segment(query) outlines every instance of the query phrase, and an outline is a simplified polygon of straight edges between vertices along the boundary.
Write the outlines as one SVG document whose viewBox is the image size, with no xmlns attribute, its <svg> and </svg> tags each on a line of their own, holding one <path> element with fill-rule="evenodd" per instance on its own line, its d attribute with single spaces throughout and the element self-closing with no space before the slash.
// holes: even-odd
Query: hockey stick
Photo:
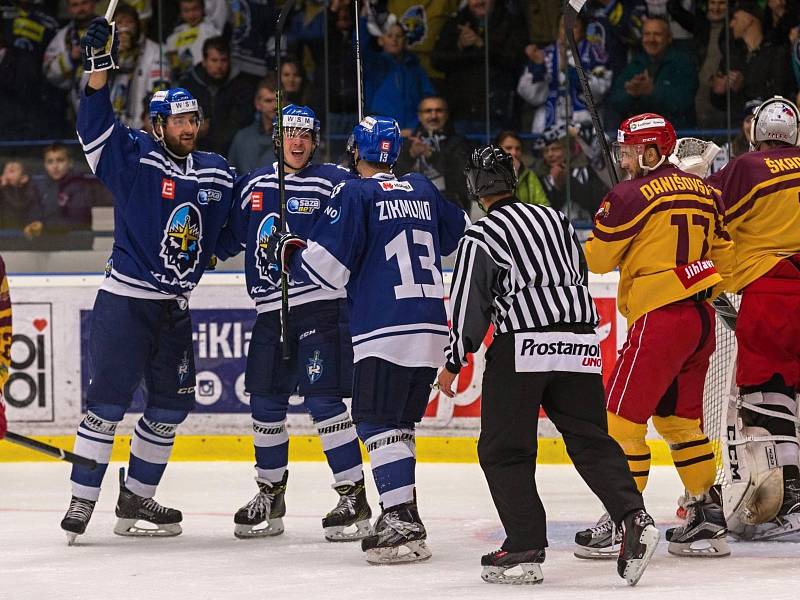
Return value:
<svg viewBox="0 0 800 600">
<path fill-rule="evenodd" d="M 356 25 L 355 30 L 356 75 L 357 83 L 358 123 L 363 120 L 364 114 L 363 69 L 361 58 L 360 39 L 360 19 L 359 0 L 354 0 L 355 20 Z"/>
<path fill-rule="evenodd" d="M 594 128 L 599 140 L 612 186 L 618 183 L 619 179 L 612 160 L 611 150 L 605 135 L 605 131 L 599 117 L 596 106 L 580 56 L 573 30 L 578 15 L 588 0 L 565 0 L 564 11 L 564 20 L 565 32 L 573 58 L 586 105 L 591 117 Z"/>
<path fill-rule="evenodd" d="M 97 461 L 85 457 L 62 449 L 13 432 L 7 431 L 4 438 L 7 441 L 27 448 L 35 451 L 40 452 L 61 460 L 93 470 L 97 468 Z"/>
<path fill-rule="evenodd" d="M 117 68 L 113 60 L 112 52 L 114 45 L 114 39 L 116 32 L 116 25 L 112 20 L 119 0 L 110 0 L 104 17 L 111 29 L 108 41 L 106 47 L 101 49 L 92 48 L 89 52 L 88 58 L 90 62 L 91 68 L 85 71 L 89 73 Z M 100 61 L 101 58 L 107 58 L 107 61 Z M 96 61 L 100 63 L 96 65 Z"/>
<path fill-rule="evenodd" d="M 278 188 L 280 209 L 281 233 L 287 233 L 286 213 L 285 164 L 283 130 L 283 90 L 281 78 L 281 61 L 282 35 L 289 15 L 295 7 L 297 0 L 286 0 L 277 21 L 275 36 L 275 44 L 277 91 L 276 97 L 277 107 L 276 143 L 278 168 Z M 290 359 L 290 351 L 288 335 L 289 304 L 288 295 L 288 277 L 282 269 L 281 276 L 281 307 L 280 312 L 282 351 L 282 356 L 285 361 Z"/>
</svg>

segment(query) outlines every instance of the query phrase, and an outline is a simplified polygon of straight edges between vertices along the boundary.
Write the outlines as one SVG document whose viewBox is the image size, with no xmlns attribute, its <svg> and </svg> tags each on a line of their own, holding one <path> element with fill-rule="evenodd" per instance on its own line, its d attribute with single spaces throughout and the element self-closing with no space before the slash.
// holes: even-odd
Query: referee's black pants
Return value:
<svg viewBox="0 0 800 600">
<path fill-rule="evenodd" d="M 562 372 L 515 372 L 514 333 L 497 335 L 487 353 L 482 392 L 481 425 L 478 454 L 492 497 L 507 536 L 501 549 L 514 552 L 547 547 L 545 511 L 538 493 L 535 480 L 539 410 L 542 406 L 563 437 L 568 454 L 582 478 L 604 505 L 615 523 L 619 524 L 628 512 L 644 508 L 643 499 L 637 489 L 620 446 L 608 435 L 602 376 L 597 374 Z"/>
</svg>

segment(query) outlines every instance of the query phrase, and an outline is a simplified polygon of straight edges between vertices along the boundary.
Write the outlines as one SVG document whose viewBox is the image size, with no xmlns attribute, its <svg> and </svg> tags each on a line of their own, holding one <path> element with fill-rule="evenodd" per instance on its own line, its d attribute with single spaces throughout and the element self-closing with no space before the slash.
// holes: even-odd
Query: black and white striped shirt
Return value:
<svg viewBox="0 0 800 600">
<path fill-rule="evenodd" d="M 560 324 L 582 324 L 597 326 L 598 314 L 588 289 L 588 273 L 584 255 L 573 228 L 566 216 L 551 208 L 521 203 L 514 198 L 496 202 L 490 207 L 489 213 L 469 228 L 459 245 L 450 293 L 451 321 L 450 346 L 446 349 L 447 369 L 456 374 L 466 363 L 466 355 L 478 350 L 490 323 L 494 325 L 495 335 L 508 332 L 529 331 Z"/>
</svg>

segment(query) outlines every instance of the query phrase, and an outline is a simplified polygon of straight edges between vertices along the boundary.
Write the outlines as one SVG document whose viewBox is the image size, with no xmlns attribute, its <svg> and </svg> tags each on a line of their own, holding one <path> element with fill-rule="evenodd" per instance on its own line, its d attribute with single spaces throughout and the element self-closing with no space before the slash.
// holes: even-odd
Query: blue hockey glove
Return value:
<svg viewBox="0 0 800 600">
<path fill-rule="evenodd" d="M 84 62 L 84 71 L 88 73 L 118 68 L 119 39 L 116 33 L 114 23 L 110 24 L 102 17 L 97 17 L 90 24 L 80 42 L 83 50 Z"/>
<path fill-rule="evenodd" d="M 307 244 L 300 238 L 290 233 L 283 233 L 277 232 L 272 234 L 269 238 L 266 250 L 267 259 L 269 263 L 278 264 L 284 273 L 288 274 L 288 263 L 294 250 L 305 248 Z"/>
</svg>

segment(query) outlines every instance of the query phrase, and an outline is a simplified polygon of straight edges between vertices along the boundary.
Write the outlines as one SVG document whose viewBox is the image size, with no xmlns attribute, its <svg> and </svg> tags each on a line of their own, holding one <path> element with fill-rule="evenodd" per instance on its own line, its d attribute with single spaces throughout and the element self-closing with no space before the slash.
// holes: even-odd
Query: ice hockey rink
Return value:
<svg viewBox="0 0 800 600">
<path fill-rule="evenodd" d="M 291 463 L 284 536 L 242 541 L 233 537 L 232 513 L 255 493 L 252 468 L 247 462 L 174 462 L 169 466 L 157 497 L 163 503 L 184 511 L 183 534 L 172 539 L 124 538 L 112 534 L 118 464 L 109 467 L 100 501 L 88 529 L 77 545 L 69 548 L 58 525 L 69 501 L 68 465 L 52 463 L 0 463 L 0 599 L 254 599 L 368 598 L 372 599 L 487 598 L 623 598 L 734 598 L 795 599 L 800 592 L 800 543 L 731 543 L 731 558 L 679 558 L 668 555 L 663 539 L 649 568 L 636 588 L 630 589 L 616 573 L 614 561 L 583 561 L 572 556 L 571 541 L 575 530 L 592 524 L 603 510 L 570 466 L 539 466 L 538 480 L 549 518 L 549 546 L 543 584 L 535 586 L 488 585 L 480 579 L 479 556 L 498 547 L 504 536 L 478 464 L 418 464 L 419 503 L 433 557 L 425 563 L 376 567 L 366 564 L 357 543 L 327 543 L 321 535 L 320 517 L 336 503 L 326 465 L 321 462 Z M 653 467 L 645 499 L 661 530 L 676 523 L 675 508 L 681 485 L 672 467 Z M 370 480 L 370 505 L 379 506 Z"/>
</svg>

